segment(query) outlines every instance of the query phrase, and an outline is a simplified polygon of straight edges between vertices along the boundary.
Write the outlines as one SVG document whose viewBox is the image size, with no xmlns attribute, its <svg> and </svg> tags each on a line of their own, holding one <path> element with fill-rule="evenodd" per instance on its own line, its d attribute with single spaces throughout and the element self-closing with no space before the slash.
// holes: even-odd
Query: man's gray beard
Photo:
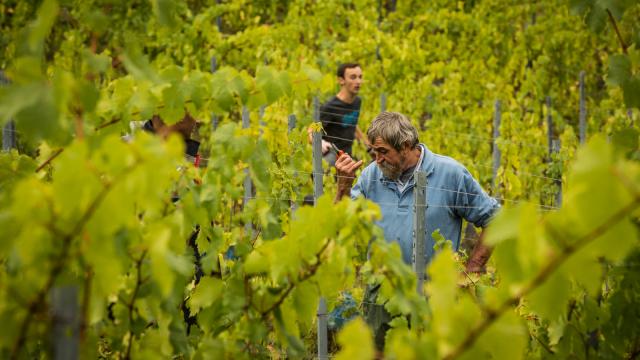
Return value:
<svg viewBox="0 0 640 360">
<path fill-rule="evenodd" d="M 385 177 L 395 181 L 399 178 L 402 173 L 401 169 L 398 167 L 392 166 L 388 164 L 384 163 L 380 164 L 378 164 L 379 169 L 380 169 Z"/>
</svg>

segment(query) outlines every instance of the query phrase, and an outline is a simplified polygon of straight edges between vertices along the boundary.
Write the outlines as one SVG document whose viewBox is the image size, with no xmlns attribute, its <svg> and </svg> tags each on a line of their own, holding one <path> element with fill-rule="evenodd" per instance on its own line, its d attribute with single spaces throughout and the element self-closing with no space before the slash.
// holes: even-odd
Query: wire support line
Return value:
<svg viewBox="0 0 640 360">
<path fill-rule="evenodd" d="M 559 182 L 563 182 L 562 178 L 557 178 L 540 175 L 524 172 L 518 171 L 520 170 L 513 170 L 507 169 L 503 167 L 504 171 L 506 171 L 512 173 L 516 175 L 522 175 L 539 178 L 552 181 Z M 476 164 L 474 162 L 473 166 L 478 166 L 488 168 L 493 168 L 493 165 L 484 164 L 480 163 Z"/>
<path fill-rule="evenodd" d="M 500 142 L 507 144 L 523 146 L 523 147 L 536 148 L 547 150 L 549 146 L 541 144 L 536 144 L 522 141 L 510 140 L 501 136 L 496 139 L 499 143 Z M 465 136 L 470 138 L 475 139 L 486 141 L 493 144 L 494 140 L 493 138 L 477 135 L 470 133 L 459 132 L 442 130 L 438 129 L 432 129 L 444 134 Z M 571 148 L 565 147 L 560 147 L 560 150 L 566 150 Z M 546 134 L 544 139 L 546 142 Z"/>
<path fill-rule="evenodd" d="M 337 113 L 324 111 L 320 110 L 322 111 L 319 111 L 319 114 L 331 115 L 336 116 L 342 118 L 348 115 L 350 115 L 353 113 L 347 113 L 341 114 L 343 113 Z"/>
<path fill-rule="evenodd" d="M 529 142 L 512 140 L 507 139 L 503 137 L 499 137 L 498 140 L 503 143 L 522 146 L 526 147 L 544 149 L 548 149 L 548 146 L 543 144 L 537 144 Z M 487 142 L 491 143 L 495 142 L 493 138 L 469 133 L 435 129 L 434 130 L 438 131 L 445 134 L 465 136 L 470 138 L 487 141 Z M 319 111 L 320 114 L 333 115 L 333 116 L 344 117 L 349 113 L 345 113 L 345 114 L 327 111 L 325 111 L 321 108 Z M 320 122 L 342 125 L 346 127 L 354 127 L 358 124 L 353 125 L 351 124 L 344 124 L 339 122 L 325 121 Z M 560 147 L 561 151 L 563 149 L 565 150 L 570 148 L 567 147 Z M 340 108 L 335 109 L 345 110 L 346 109 Z"/>
<path fill-rule="evenodd" d="M 498 142 L 525 147 L 534 148 L 547 150 L 548 149 L 547 145 L 540 144 L 536 144 L 522 141 L 510 140 L 504 137 L 499 137 L 496 139 Z M 493 138 L 476 135 L 471 133 L 466 133 L 450 131 L 446 131 L 438 129 L 432 129 L 441 133 L 449 135 L 464 136 L 469 138 L 474 139 L 485 141 L 491 144 L 495 143 Z M 340 125 L 344 127 L 357 127 L 359 124 L 347 124 L 340 122 L 319 119 L 322 124 L 331 124 Z M 327 114 L 342 117 L 346 114 L 340 114 L 324 112 L 321 111 L 320 114 Z M 572 148 L 566 147 L 560 147 L 560 150 L 567 150 Z"/>
<path fill-rule="evenodd" d="M 352 143 L 356 140 L 354 139 L 349 139 L 335 136 L 327 135 L 323 135 L 323 138 L 329 138 L 334 139 L 341 140 Z"/>
<path fill-rule="evenodd" d="M 328 109 L 339 110 L 351 111 L 356 110 L 362 110 L 360 109 L 350 109 L 343 107 L 339 106 L 331 105 L 327 103 L 322 104 L 324 105 L 320 105 L 319 109 L 322 110 Z M 347 104 L 349 105 L 353 104 L 352 102 L 351 104 Z"/>
<path fill-rule="evenodd" d="M 479 206 L 458 205 L 446 204 L 431 204 L 427 203 L 429 204 L 417 206 L 425 209 L 430 208 L 460 209 L 487 209 L 487 207 Z M 304 200 L 302 199 L 283 198 L 268 196 L 254 196 L 245 198 L 248 200 L 270 200 L 295 202 L 301 202 Z M 378 202 L 372 201 L 379 206 L 393 207 L 398 208 L 398 202 L 391 203 L 387 202 Z M 558 210 L 559 208 L 550 206 L 542 205 L 537 205 L 538 208 L 543 211 L 551 211 Z M 525 203 L 529 203 L 531 202 L 521 201 L 519 202 Z M 414 204 L 409 207 L 415 206 Z"/>
<path fill-rule="evenodd" d="M 435 187 L 428 185 L 424 189 L 429 189 L 465 195 L 476 196 L 483 196 L 483 194 L 463 192 L 450 189 Z M 292 169 L 279 169 L 287 172 L 297 174 L 311 175 L 320 174 L 317 173 Z M 363 181 L 365 186 L 374 183 L 392 183 L 392 181 L 383 180 L 377 179 L 367 179 L 369 180 Z M 523 202 L 522 200 L 518 200 L 491 196 L 498 200 L 510 202 Z M 354 180 L 358 179 L 358 177 L 353 177 L 341 175 L 334 175 L 338 178 L 348 178 Z M 538 195 L 539 197 L 543 197 L 543 195 L 548 195 L 541 192 L 527 192 L 530 194 Z M 559 209 L 556 207 L 550 207 L 554 209 Z"/>
</svg>

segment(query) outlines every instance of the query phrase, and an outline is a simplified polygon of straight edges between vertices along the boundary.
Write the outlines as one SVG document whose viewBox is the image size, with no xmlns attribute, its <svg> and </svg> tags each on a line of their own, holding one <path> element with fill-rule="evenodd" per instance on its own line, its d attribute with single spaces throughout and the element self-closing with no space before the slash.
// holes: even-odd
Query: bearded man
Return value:
<svg viewBox="0 0 640 360">
<path fill-rule="evenodd" d="M 427 264 L 433 255 L 434 239 L 430 236 L 437 229 L 445 239 L 452 241 L 454 249 L 459 249 L 462 219 L 484 229 L 500 207 L 498 201 L 485 193 L 479 184 L 465 168 L 454 159 L 431 152 L 426 145 L 420 143 L 416 129 L 404 114 L 392 112 L 383 112 L 374 119 L 366 133 L 376 159 L 363 170 L 354 187 L 352 186 L 356 170 L 363 164 L 362 160 L 356 162 L 347 154 L 342 155 L 336 162 L 338 181 L 337 202 L 348 193 L 353 199 L 362 196 L 375 202 L 380 206 L 382 214 L 379 224 L 384 231 L 386 240 L 398 242 L 402 251 L 403 258 L 407 265 L 411 263 L 413 239 L 413 191 L 415 186 L 414 175 L 415 171 L 424 171 L 427 176 L 427 206 L 425 212 L 427 228 L 427 237 L 425 253 Z M 467 265 L 468 270 L 477 271 L 485 264 L 489 256 L 489 251 L 480 241 L 473 250 Z M 484 230 L 479 237 L 483 237 Z"/>
<path fill-rule="evenodd" d="M 335 163 L 338 178 L 336 202 L 349 193 L 352 199 L 362 196 L 380 205 L 382 217 L 378 224 L 383 229 L 386 241 L 399 243 L 404 263 L 411 264 L 413 243 L 413 208 L 415 183 L 414 174 L 418 171 L 425 172 L 427 177 L 426 206 L 424 213 L 426 221 L 425 263 L 429 263 L 434 253 L 434 240 L 431 234 L 437 229 L 446 240 L 451 240 L 456 251 L 460 246 L 461 227 L 463 219 L 483 229 L 467 263 L 467 271 L 480 272 L 490 256 L 491 250 L 482 244 L 484 230 L 499 208 L 499 203 L 484 192 L 479 184 L 465 168 L 454 159 L 433 153 L 423 144 L 419 142 L 417 131 L 405 115 L 393 112 L 383 112 L 374 119 L 366 133 L 376 159 L 363 170 L 354 187 L 355 171 L 363 164 L 362 160 L 355 162 L 348 153 L 341 155 Z M 381 306 L 365 306 L 365 317 L 374 330 L 376 337 L 376 344 L 380 349 L 390 318 Z M 373 302 L 377 295 L 377 287 L 372 287 L 365 293 L 365 301 Z"/>
</svg>

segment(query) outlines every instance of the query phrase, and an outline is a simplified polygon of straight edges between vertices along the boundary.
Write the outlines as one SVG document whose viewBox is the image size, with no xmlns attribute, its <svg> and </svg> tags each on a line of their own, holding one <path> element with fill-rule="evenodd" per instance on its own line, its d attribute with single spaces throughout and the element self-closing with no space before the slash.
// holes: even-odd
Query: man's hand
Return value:
<svg viewBox="0 0 640 360">
<path fill-rule="evenodd" d="M 337 187 L 336 202 L 340 200 L 343 196 L 348 194 L 350 192 L 353 182 L 355 178 L 355 173 L 358 168 L 363 164 L 363 160 L 355 161 L 347 154 L 345 153 L 338 156 L 335 165 L 337 172 Z"/>
<path fill-rule="evenodd" d="M 322 155 L 324 155 L 331 149 L 332 145 L 327 141 L 323 139 L 321 145 L 321 149 Z M 309 143 L 313 143 L 313 134 L 314 130 L 310 125 L 307 129 Z"/>
<path fill-rule="evenodd" d="M 324 155 L 331 150 L 331 143 L 325 140 L 322 140 L 322 155 Z"/>
</svg>

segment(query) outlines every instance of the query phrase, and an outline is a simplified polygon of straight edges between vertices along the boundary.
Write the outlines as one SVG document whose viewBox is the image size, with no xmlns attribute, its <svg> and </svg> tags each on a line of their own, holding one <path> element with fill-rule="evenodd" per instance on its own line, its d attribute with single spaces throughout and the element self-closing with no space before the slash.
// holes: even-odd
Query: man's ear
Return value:
<svg viewBox="0 0 640 360">
<path fill-rule="evenodd" d="M 408 152 L 414 149 L 410 142 L 406 142 L 402 145 L 401 152 Z"/>
<path fill-rule="evenodd" d="M 340 86 L 343 86 L 345 84 L 345 80 L 344 77 L 338 77 L 338 81 Z"/>
</svg>

